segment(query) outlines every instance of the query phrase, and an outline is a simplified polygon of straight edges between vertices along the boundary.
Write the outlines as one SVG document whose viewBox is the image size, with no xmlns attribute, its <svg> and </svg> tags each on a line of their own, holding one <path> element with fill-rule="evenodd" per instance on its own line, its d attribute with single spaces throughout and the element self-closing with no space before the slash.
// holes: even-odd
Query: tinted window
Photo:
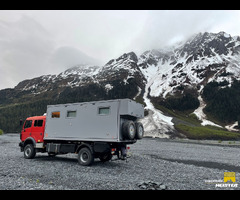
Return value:
<svg viewBox="0 0 240 200">
<path fill-rule="evenodd" d="M 27 120 L 25 123 L 24 128 L 28 128 L 32 126 L 32 120 Z"/>
<path fill-rule="evenodd" d="M 34 125 L 34 127 L 42 127 L 43 123 L 43 120 L 35 120 Z"/>
<path fill-rule="evenodd" d="M 52 112 L 52 118 L 60 118 L 60 112 Z"/>
</svg>

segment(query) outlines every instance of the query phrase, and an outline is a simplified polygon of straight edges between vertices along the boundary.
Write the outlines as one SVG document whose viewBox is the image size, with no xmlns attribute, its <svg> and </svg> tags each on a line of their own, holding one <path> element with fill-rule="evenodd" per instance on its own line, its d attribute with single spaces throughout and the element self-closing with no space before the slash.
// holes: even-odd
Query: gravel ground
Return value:
<svg viewBox="0 0 240 200">
<path fill-rule="evenodd" d="M 163 188 L 169 190 L 191 190 L 240 189 L 240 145 L 233 146 L 216 144 L 198 144 L 194 142 L 161 139 L 145 138 L 130 146 L 129 154 L 131 155 L 127 162 L 118 160 L 103 163 L 96 159 L 93 165 L 89 167 L 79 166 L 75 154 L 59 155 L 53 158 L 49 157 L 46 153 L 38 153 L 34 159 L 24 159 L 23 154 L 18 146 L 20 140 L 18 134 L 5 134 L 0 137 L 0 151 L 2 154 L 0 157 L 0 190 L 7 190 L 67 190 L 71 189 L 76 190 L 139 190 L 148 189 L 147 184 L 153 184 L 158 183 L 159 188 Z M 224 172 L 235 172 L 237 188 L 227 187 L 215 188 L 216 183 L 210 183 L 206 181 L 224 180 Z"/>
</svg>

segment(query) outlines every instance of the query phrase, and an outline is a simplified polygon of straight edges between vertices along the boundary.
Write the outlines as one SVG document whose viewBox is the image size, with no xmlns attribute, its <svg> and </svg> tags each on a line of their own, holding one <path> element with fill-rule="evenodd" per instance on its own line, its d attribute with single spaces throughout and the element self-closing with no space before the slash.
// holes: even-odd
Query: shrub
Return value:
<svg viewBox="0 0 240 200">
<path fill-rule="evenodd" d="M 161 105 L 167 108 L 167 109 L 174 110 L 183 111 L 195 109 L 199 107 L 200 103 L 197 97 L 196 97 L 190 93 L 187 93 L 180 97 L 175 97 L 171 96 L 165 99 L 157 98 L 152 98 L 154 103 L 160 105 Z"/>
<path fill-rule="evenodd" d="M 205 87 L 203 91 L 203 95 L 205 102 L 206 100 L 207 105 L 204 111 L 205 111 L 213 117 L 220 121 L 220 122 L 227 123 L 233 122 L 235 121 L 239 121 L 240 111 L 240 81 L 234 81 L 231 87 L 227 87 L 223 88 L 221 87 L 221 83 L 214 82 L 208 83 Z"/>
</svg>

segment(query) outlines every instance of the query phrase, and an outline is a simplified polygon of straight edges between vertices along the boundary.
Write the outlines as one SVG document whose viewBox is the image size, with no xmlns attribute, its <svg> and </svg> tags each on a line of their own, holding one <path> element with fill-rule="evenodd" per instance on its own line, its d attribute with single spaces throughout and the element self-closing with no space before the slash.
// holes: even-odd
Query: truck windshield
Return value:
<svg viewBox="0 0 240 200">
<path fill-rule="evenodd" d="M 24 128 L 28 128 L 32 126 L 32 120 L 26 120 L 24 127 Z"/>
</svg>

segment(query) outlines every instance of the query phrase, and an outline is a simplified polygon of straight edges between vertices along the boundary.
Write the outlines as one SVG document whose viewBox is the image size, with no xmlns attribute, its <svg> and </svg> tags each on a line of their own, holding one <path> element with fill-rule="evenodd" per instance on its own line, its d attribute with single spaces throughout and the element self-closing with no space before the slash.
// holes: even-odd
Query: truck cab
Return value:
<svg viewBox="0 0 240 200">
<path fill-rule="evenodd" d="M 25 147 L 26 145 L 32 143 L 35 147 L 37 143 L 43 143 L 44 133 L 46 120 L 46 116 L 35 116 L 33 117 L 28 117 L 25 121 L 20 134 L 21 144 L 20 142 L 20 147 Z"/>
</svg>

